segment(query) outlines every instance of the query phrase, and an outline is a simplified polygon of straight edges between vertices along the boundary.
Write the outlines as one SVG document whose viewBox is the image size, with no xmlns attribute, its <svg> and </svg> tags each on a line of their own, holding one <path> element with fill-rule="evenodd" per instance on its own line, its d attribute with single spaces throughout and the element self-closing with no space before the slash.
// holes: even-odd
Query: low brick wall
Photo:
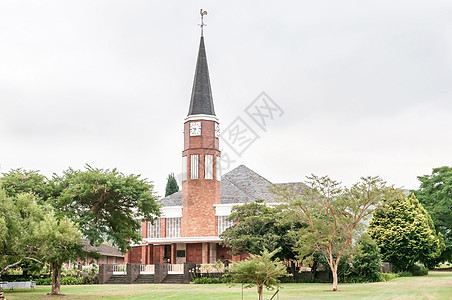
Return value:
<svg viewBox="0 0 452 300">
<path fill-rule="evenodd" d="M 140 264 L 127 264 L 126 267 L 126 283 L 128 284 L 132 284 L 137 278 L 140 274 Z"/>
<path fill-rule="evenodd" d="M 104 284 L 112 277 L 113 273 L 113 265 L 111 264 L 102 264 L 100 265 L 99 266 L 99 274 L 97 275 L 99 282 L 99 284 Z"/>
</svg>

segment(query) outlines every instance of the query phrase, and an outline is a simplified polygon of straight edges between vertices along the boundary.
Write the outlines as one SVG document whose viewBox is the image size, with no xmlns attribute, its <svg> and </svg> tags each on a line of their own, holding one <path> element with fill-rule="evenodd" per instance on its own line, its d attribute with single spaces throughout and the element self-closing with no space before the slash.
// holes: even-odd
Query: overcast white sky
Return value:
<svg viewBox="0 0 452 300">
<path fill-rule="evenodd" d="M 244 164 L 273 182 L 302 181 L 308 174 L 328 175 L 349 185 L 364 175 L 379 175 L 390 183 L 407 188 L 418 188 L 417 176 L 431 173 L 432 168 L 452 164 L 452 1 L 446 1 L 210 1 L 33 1 L 1 0 L 0 5 L 0 172 L 20 167 L 40 171 L 47 175 L 69 168 L 83 168 L 85 163 L 102 168 L 117 168 L 125 174 L 139 174 L 154 181 L 158 194 L 163 195 L 168 172 L 180 173 L 183 123 L 188 109 L 199 41 L 199 8 L 207 9 L 205 39 L 216 113 L 223 129 L 240 116 L 260 137 L 239 157 L 223 143 L 221 148 L 235 161 L 230 167 Z M 268 123 L 264 133 L 243 111 L 263 90 L 285 111 L 282 116 Z"/>
</svg>

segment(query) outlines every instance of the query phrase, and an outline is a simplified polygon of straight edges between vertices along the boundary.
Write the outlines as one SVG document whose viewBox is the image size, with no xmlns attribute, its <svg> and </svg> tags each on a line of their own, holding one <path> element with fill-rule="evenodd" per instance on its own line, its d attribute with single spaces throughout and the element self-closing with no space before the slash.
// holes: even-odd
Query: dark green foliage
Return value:
<svg viewBox="0 0 452 300">
<path fill-rule="evenodd" d="M 355 277 L 361 282 L 375 282 L 380 281 L 381 259 L 380 249 L 377 244 L 368 234 L 364 234 L 355 246 L 354 248 L 353 255 L 351 262 L 352 266 L 351 268 L 350 277 Z"/>
<path fill-rule="evenodd" d="M 51 285 L 52 283 L 52 278 L 48 277 L 50 278 L 40 278 L 33 280 L 36 281 L 37 286 L 38 285 Z"/>
<path fill-rule="evenodd" d="M 0 184 L 5 191 L 8 197 L 14 197 L 22 193 L 31 193 L 39 200 L 47 200 L 54 195 L 54 190 L 52 184 L 44 175 L 40 174 L 36 171 L 28 171 L 21 169 L 12 170 L 7 173 L 3 173 L 0 179 Z"/>
<path fill-rule="evenodd" d="M 428 275 L 428 269 L 425 267 L 421 265 L 416 264 L 412 266 L 409 271 L 413 276 L 423 276 Z"/>
<path fill-rule="evenodd" d="M 294 249 L 298 253 L 297 257 L 305 262 L 311 260 L 314 253 L 321 253 L 332 272 L 333 282 L 333 292 L 338 290 L 338 268 L 344 264 L 343 258 L 348 256 L 351 249 L 353 238 L 362 226 L 361 221 L 367 219 L 380 204 L 385 196 L 392 196 L 393 189 L 387 187 L 385 182 L 378 177 L 362 177 L 360 182 L 356 183 L 350 188 L 342 187 L 340 183 L 326 176 L 320 177 L 313 175 L 307 178 L 306 185 L 277 185 L 273 187 L 273 192 L 277 194 L 280 200 L 287 204 L 287 219 L 296 221 L 308 225 L 291 231 L 293 237 L 298 237 Z"/>
<path fill-rule="evenodd" d="M 431 175 L 418 176 L 418 178 L 421 183 L 419 190 L 415 191 L 414 192 L 419 201 L 429 213 L 433 221 L 436 231 L 442 234 L 446 247 L 441 256 L 434 260 L 427 262 L 430 268 L 441 262 L 448 261 L 452 261 L 452 168 L 446 166 L 434 169 Z"/>
<path fill-rule="evenodd" d="M 223 282 L 220 278 L 202 277 L 198 278 L 196 278 L 192 280 L 192 283 L 197 284 L 218 284 Z"/>
<path fill-rule="evenodd" d="M 440 256 L 443 245 L 442 240 L 436 235 L 431 218 L 413 194 L 409 198 L 399 191 L 398 196 L 387 202 L 382 207 L 376 211 L 370 223 L 368 232 L 377 243 L 381 250 L 382 260 L 392 262 L 395 271 L 409 271 L 412 266 L 418 261 L 423 263 Z"/>
<path fill-rule="evenodd" d="M 398 277 L 409 277 L 413 276 L 411 272 L 407 271 L 403 271 L 398 273 L 397 272 Z"/>
<path fill-rule="evenodd" d="M 292 250 L 294 243 L 292 236 L 287 234 L 290 228 L 299 225 L 295 223 L 289 224 L 281 222 L 280 209 L 266 206 L 261 199 L 257 201 L 239 206 L 234 207 L 228 220 L 233 221 L 235 225 L 225 230 L 220 236 L 223 240 L 222 244 L 226 247 L 231 248 L 233 255 L 242 253 L 259 254 L 265 248 L 271 251 L 280 248 L 283 249 L 275 255 L 280 258 L 285 258 L 287 259 L 294 258 L 294 253 Z"/>
<path fill-rule="evenodd" d="M 339 263 L 337 272 L 338 274 L 339 282 L 346 283 L 371 282 L 376 282 L 381 281 L 380 271 L 381 269 L 381 259 L 380 250 L 375 241 L 367 234 L 363 234 L 359 240 L 352 249 L 351 254 L 343 258 Z M 325 267 L 327 271 L 331 272 L 329 265 L 323 255 L 317 253 L 315 256 L 316 260 Z"/>
<path fill-rule="evenodd" d="M 54 204 L 61 214 L 70 217 L 79 227 L 82 233 L 90 240 L 91 244 L 100 243 L 108 239 L 124 253 L 129 246 L 129 241 L 139 242 L 142 238 L 138 231 L 141 226 L 141 219 L 152 220 L 160 214 L 157 198 L 153 193 L 153 185 L 145 179 L 140 179 L 138 175 L 130 175 L 126 176 L 116 170 L 98 169 L 87 166 L 85 171 L 69 169 L 60 177 L 55 177 L 55 183 L 60 192 L 59 196 L 55 199 Z"/>
<path fill-rule="evenodd" d="M 172 173 L 168 175 L 166 187 L 165 192 L 165 197 L 175 193 L 179 191 L 179 187 L 175 178 L 174 173 Z"/>
</svg>

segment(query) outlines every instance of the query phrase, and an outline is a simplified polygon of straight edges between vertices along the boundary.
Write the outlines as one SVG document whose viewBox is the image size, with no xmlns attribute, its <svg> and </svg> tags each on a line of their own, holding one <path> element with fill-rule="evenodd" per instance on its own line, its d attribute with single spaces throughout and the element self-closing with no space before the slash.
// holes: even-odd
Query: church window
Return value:
<svg viewBox="0 0 452 300">
<path fill-rule="evenodd" d="M 166 237 L 180 237 L 181 222 L 181 218 L 180 217 L 178 218 L 167 218 L 166 221 Z"/>
<path fill-rule="evenodd" d="M 231 227 L 235 224 L 233 223 L 235 222 L 226 220 L 229 217 L 227 216 L 218 216 L 218 235 L 219 235 L 224 232 L 227 228 Z"/>
<path fill-rule="evenodd" d="M 204 167 L 205 174 L 204 178 L 207 179 L 213 179 L 213 155 L 205 155 L 205 169 Z"/>
<path fill-rule="evenodd" d="M 161 224 L 160 218 L 154 220 L 154 224 L 150 223 L 152 222 L 148 222 L 148 238 L 160 238 L 160 234 Z"/>
<path fill-rule="evenodd" d="M 191 155 L 191 179 L 199 179 L 199 155 Z"/>
</svg>

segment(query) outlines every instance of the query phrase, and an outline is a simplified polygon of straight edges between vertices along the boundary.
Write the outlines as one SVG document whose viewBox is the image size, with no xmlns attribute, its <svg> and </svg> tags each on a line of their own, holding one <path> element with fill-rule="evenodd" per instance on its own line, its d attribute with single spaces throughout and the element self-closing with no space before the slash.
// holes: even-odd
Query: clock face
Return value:
<svg viewBox="0 0 452 300">
<path fill-rule="evenodd" d="M 217 137 L 217 139 L 220 135 L 220 129 L 219 124 L 215 123 L 215 137 Z"/>
<path fill-rule="evenodd" d="M 190 136 L 200 136 L 201 134 L 201 122 L 191 122 L 190 125 Z"/>
</svg>

